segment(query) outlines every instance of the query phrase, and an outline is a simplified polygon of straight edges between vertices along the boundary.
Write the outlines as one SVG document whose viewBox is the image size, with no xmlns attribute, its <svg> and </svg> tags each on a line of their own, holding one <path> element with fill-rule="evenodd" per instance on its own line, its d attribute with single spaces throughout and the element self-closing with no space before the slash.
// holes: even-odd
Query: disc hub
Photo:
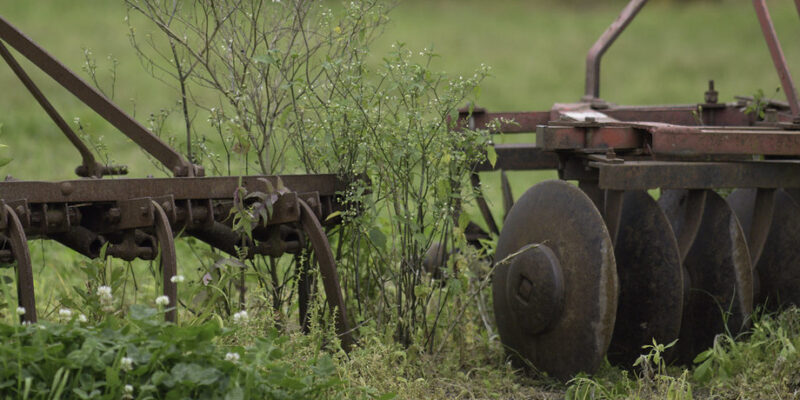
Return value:
<svg viewBox="0 0 800 400">
<path fill-rule="evenodd" d="M 524 333 L 532 335 L 546 330 L 561 314 L 564 301 L 564 285 L 562 271 L 557 257 L 550 248 L 543 244 L 534 244 L 523 248 L 519 254 L 513 257 L 509 266 L 506 293 L 508 303 L 520 327 Z"/>
</svg>

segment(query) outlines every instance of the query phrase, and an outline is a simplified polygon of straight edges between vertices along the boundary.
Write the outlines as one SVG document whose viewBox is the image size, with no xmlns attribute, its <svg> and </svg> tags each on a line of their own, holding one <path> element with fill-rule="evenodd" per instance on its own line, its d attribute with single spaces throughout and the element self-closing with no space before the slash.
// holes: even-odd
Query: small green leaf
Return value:
<svg viewBox="0 0 800 400">
<path fill-rule="evenodd" d="M 253 57 L 253 60 L 259 63 L 265 64 L 268 65 L 275 65 L 278 61 L 269 54 L 265 54 L 267 55 Z"/>
<path fill-rule="evenodd" d="M 470 221 L 470 217 L 467 213 L 463 212 L 461 212 L 458 219 L 458 225 L 459 229 L 463 232 L 467 227 L 468 226 Z"/>
<path fill-rule="evenodd" d="M 495 149 L 493 145 L 491 145 L 487 147 L 487 158 L 491 166 L 494 168 L 496 164 L 497 158 L 497 154 Z"/>
<path fill-rule="evenodd" d="M 369 239 L 376 248 L 381 249 L 385 249 L 387 239 L 383 232 L 379 228 L 372 226 L 368 232 Z"/>
<path fill-rule="evenodd" d="M 326 217 L 326 221 L 327 221 L 331 220 L 342 215 L 342 212 L 340 211 L 336 211 L 331 213 Z"/>
</svg>

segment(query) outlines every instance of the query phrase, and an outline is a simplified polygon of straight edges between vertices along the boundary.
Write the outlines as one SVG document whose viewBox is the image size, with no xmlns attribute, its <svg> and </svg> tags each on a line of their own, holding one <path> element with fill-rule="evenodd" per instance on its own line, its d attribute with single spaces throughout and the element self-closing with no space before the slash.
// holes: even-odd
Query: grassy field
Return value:
<svg viewBox="0 0 800 400">
<path fill-rule="evenodd" d="M 440 56 L 434 66 L 454 76 L 471 74 L 481 63 L 492 66 L 492 75 L 481 88 L 478 104 L 492 111 L 546 110 L 555 102 L 574 102 L 582 96 L 585 52 L 616 15 L 623 1 L 584 2 L 580 5 L 566 5 L 556 1 L 407 0 L 399 2 L 389 16 L 393 19 L 372 49 L 376 64 L 395 42 L 404 42 L 411 49 L 433 48 Z M 621 104 L 695 103 L 701 100 L 709 79 L 714 79 L 722 101 L 732 101 L 734 95 L 751 95 L 761 90 L 770 95 L 779 84 L 749 1 L 654 2 L 649 4 L 606 56 L 602 71 L 601 94 L 604 99 Z M 114 100 L 141 121 L 162 108 L 174 106 L 177 92 L 146 75 L 128 42 L 124 7 L 121 1 L 76 0 L 27 2 L 0 0 L 0 14 L 75 71 L 83 69 L 86 49 L 96 58 L 102 86 L 109 87 L 109 56 L 119 60 Z M 563 396 L 566 386 L 548 380 L 533 382 L 517 376 L 503 361 L 498 345 L 475 345 L 476 354 L 459 354 L 438 371 L 439 359 L 422 356 L 413 361 L 395 355 L 396 348 L 376 341 L 374 355 L 369 347 L 354 357 L 351 365 L 357 372 L 348 377 L 409 398 L 424 398 L 430 396 L 472 398 L 490 397 L 543 398 Z M 0 67 L 0 143 L 7 145 L 0 154 L 14 158 L 0 173 L 20 179 L 43 180 L 73 179 L 80 157 L 6 67 Z M 68 122 L 79 120 L 93 140 L 107 146 L 113 161 L 129 165 L 133 176 L 161 175 L 138 148 L 37 70 L 28 69 Z M 55 313 L 60 296 L 82 278 L 71 272 L 83 262 L 57 245 L 31 242 L 36 278 L 48 282 L 50 287 L 37 286 L 37 299 L 51 313 Z M 800 387 L 797 382 L 769 382 L 768 359 L 772 353 L 741 347 L 730 362 L 740 369 L 752 362 L 758 374 L 700 386 L 697 397 L 716 394 L 728 398 L 751 398 L 765 388 L 776 391 L 773 397 L 790 397 L 789 388 Z M 775 24 L 784 42 L 784 50 L 791 65 L 800 65 L 800 48 L 794 40 L 800 33 L 797 14 L 790 1 L 770 3 Z M 629 383 L 624 372 L 606 367 L 588 398 L 601 398 L 602 389 L 628 382 L 638 398 L 663 398 L 662 382 Z M 513 191 L 518 195 L 537 181 L 556 174 L 519 172 L 511 174 Z M 485 175 L 493 208 L 500 208 L 497 173 Z M 185 248 L 180 248 L 181 263 L 191 266 L 195 257 Z M 679 384 L 690 382 L 680 370 L 669 370 Z M 391 367 L 377 365 L 394 361 L 401 366 L 398 373 Z M 502 136 L 499 141 L 515 139 Z"/>
</svg>

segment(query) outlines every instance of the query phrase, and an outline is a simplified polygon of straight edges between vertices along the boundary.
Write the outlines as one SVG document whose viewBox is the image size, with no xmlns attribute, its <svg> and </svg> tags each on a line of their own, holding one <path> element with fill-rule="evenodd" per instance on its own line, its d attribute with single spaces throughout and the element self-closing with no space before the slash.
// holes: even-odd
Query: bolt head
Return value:
<svg viewBox="0 0 800 400">
<path fill-rule="evenodd" d="M 69 182 L 63 182 L 60 186 L 61 193 L 65 196 L 69 196 L 73 191 L 74 189 L 71 183 Z"/>
</svg>

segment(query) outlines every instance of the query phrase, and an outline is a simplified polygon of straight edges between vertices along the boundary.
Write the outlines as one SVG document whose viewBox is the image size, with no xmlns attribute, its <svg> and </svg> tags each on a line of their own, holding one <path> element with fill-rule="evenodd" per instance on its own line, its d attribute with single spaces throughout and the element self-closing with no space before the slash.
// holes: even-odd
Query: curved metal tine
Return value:
<svg viewBox="0 0 800 400">
<path fill-rule="evenodd" d="M 33 283 L 32 265 L 26 236 L 19 218 L 10 206 L 4 205 L 4 211 L 6 214 L 8 226 L 6 231 L 10 241 L 12 252 L 17 263 L 17 289 L 19 306 L 24 308 L 25 312 L 20 318 L 22 322 L 37 322 L 37 316 L 35 304 L 34 281 Z"/>
<path fill-rule="evenodd" d="M 499 228 L 495 222 L 490 209 L 482 191 L 480 179 L 478 173 L 472 173 L 470 178 L 473 189 L 477 194 L 476 201 L 478 206 L 490 232 L 496 235 L 499 235 Z"/>
<path fill-rule="evenodd" d="M 514 203 L 514 199 L 513 195 L 507 175 L 505 170 L 501 170 L 501 185 L 503 197 L 504 212 L 503 220 L 504 222 L 510 210 Z"/>
<path fill-rule="evenodd" d="M 311 275 L 310 260 L 308 257 L 302 257 L 299 255 L 295 255 L 294 258 L 298 275 L 298 279 L 297 283 L 298 289 L 298 312 L 299 322 L 303 332 L 308 333 L 309 331 L 308 311 L 311 295 L 313 280 Z"/>
<path fill-rule="evenodd" d="M 300 222 L 310 241 L 318 263 L 329 307 L 336 316 L 336 329 L 345 351 L 349 351 L 355 343 L 349 325 L 344 301 L 340 286 L 334 258 L 329 242 L 318 219 L 309 206 L 303 200 L 298 200 L 300 207 Z"/>
<path fill-rule="evenodd" d="M 171 322 L 177 322 L 177 283 L 172 281 L 172 277 L 177 274 L 177 262 L 173 235 L 168 218 L 162 207 L 156 201 L 152 201 L 154 211 L 156 236 L 160 247 L 160 266 L 162 270 L 163 284 L 163 294 L 169 298 L 169 302 L 167 307 L 170 310 L 165 313 L 165 320 Z"/>
</svg>

